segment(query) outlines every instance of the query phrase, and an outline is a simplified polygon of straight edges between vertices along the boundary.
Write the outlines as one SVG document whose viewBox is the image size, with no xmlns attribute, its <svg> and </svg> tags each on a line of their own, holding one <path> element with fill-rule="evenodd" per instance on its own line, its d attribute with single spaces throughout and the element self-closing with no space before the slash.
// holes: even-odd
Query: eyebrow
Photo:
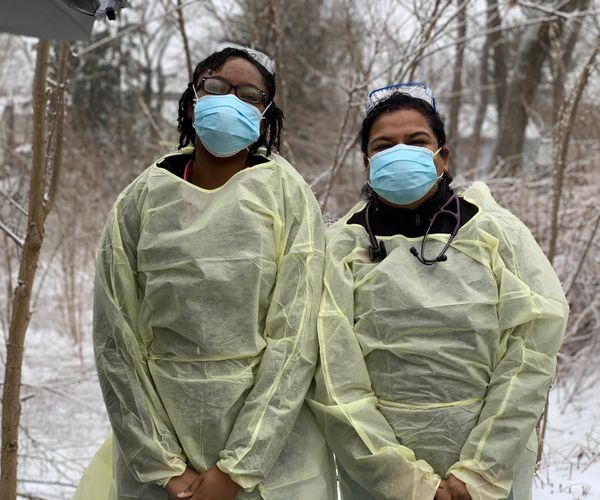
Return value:
<svg viewBox="0 0 600 500">
<path fill-rule="evenodd" d="M 433 137 L 425 130 L 419 130 L 408 135 L 407 139 L 413 139 L 421 135 L 423 135 L 427 136 L 427 138 L 433 139 Z"/>
<path fill-rule="evenodd" d="M 205 75 L 201 74 L 200 75 L 198 79 L 199 82 L 202 78 L 204 78 L 211 77 L 220 79 L 226 82 L 230 85 L 232 85 L 232 84 L 229 79 L 228 79 L 221 75 L 218 75 L 213 72 L 212 72 Z M 268 95 L 268 91 L 264 90 L 260 87 L 252 83 L 248 82 L 244 82 L 236 85 L 234 86 L 248 86 L 253 87 Z M 213 70 L 208 70 L 211 71 Z"/>
<path fill-rule="evenodd" d="M 422 135 L 427 137 L 429 139 L 435 139 L 425 130 L 419 130 L 408 135 L 406 139 L 411 140 L 416 138 Z M 385 142 L 395 142 L 395 139 L 389 137 L 384 135 L 380 135 L 382 136 L 377 136 L 372 139 L 368 144 L 372 145 L 380 141 Z"/>
<path fill-rule="evenodd" d="M 394 142 L 393 139 L 387 136 L 377 136 L 375 137 L 369 141 L 369 144 L 371 144 L 375 143 L 379 141 L 388 142 Z"/>
</svg>

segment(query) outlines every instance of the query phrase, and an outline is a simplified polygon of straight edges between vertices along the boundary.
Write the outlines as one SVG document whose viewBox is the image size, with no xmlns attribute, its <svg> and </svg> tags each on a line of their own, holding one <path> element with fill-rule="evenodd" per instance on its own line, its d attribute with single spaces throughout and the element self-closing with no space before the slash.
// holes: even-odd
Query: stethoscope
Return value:
<svg viewBox="0 0 600 500">
<path fill-rule="evenodd" d="M 415 257 L 424 265 L 433 265 L 439 262 L 443 262 L 447 261 L 447 257 L 446 253 L 450 245 L 460 228 L 460 206 L 458 197 L 453 191 L 451 196 L 437 212 L 431 218 L 425 234 L 421 242 L 420 255 L 418 250 L 414 246 L 409 249 L 410 253 Z M 438 255 L 433 259 L 426 258 L 424 253 L 425 243 L 436 218 L 441 215 L 450 215 L 455 218 L 456 222 L 448 240 Z M 368 202 L 365 212 L 366 226 L 370 241 L 369 251 L 369 255 L 372 262 L 379 262 L 387 257 L 387 251 L 383 241 L 378 241 L 373 232 L 371 225 L 371 211 L 373 203 L 373 197 Z M 454 203 L 454 212 L 448 208 Z M 374 192 L 372 196 L 376 196 Z"/>
</svg>

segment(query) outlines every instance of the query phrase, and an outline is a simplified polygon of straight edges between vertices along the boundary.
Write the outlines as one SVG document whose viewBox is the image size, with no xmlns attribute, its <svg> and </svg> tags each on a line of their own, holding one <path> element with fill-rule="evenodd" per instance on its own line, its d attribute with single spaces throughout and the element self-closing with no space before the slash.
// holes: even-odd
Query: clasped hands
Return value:
<svg viewBox="0 0 600 500">
<path fill-rule="evenodd" d="M 472 499 L 466 488 L 465 484 L 453 476 L 451 474 L 446 480 L 442 480 L 434 498 L 434 500 L 472 500 Z"/>
<path fill-rule="evenodd" d="M 202 473 L 198 473 L 194 470 L 188 467 L 182 475 L 170 479 L 165 488 L 168 494 L 169 500 L 234 500 L 240 488 L 227 474 L 223 472 L 215 465 Z"/>
<path fill-rule="evenodd" d="M 170 500 L 234 500 L 240 488 L 227 474 L 223 472 L 216 465 L 202 473 L 198 473 L 189 467 L 182 475 L 173 478 L 167 483 L 166 488 Z M 451 475 L 446 479 L 441 481 L 435 496 L 433 500 L 472 500 L 463 482 Z"/>
</svg>

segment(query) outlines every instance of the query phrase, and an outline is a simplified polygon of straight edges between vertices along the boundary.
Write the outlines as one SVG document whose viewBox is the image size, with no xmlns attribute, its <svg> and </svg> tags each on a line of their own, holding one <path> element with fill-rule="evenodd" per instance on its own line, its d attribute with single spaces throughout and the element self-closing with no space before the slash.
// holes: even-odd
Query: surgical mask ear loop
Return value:
<svg viewBox="0 0 600 500">
<path fill-rule="evenodd" d="M 265 118 L 264 114 L 265 115 L 269 107 L 273 104 L 273 100 L 272 99 L 261 114 L 261 122 Z M 249 152 L 252 145 L 249 146 L 245 148 Z"/>
<path fill-rule="evenodd" d="M 266 106 L 264 110 L 261 114 L 261 120 L 265 118 L 265 115 L 270 106 L 273 104 L 273 100 L 271 100 L 267 106 Z"/>
<path fill-rule="evenodd" d="M 435 184 L 439 184 L 439 183 L 444 176 L 445 172 L 444 170 L 436 179 L 436 180 Z M 437 150 L 433 152 L 433 156 L 431 157 L 435 158 L 435 156 L 439 154 L 439 153 L 443 148 L 443 146 L 442 146 L 437 149 Z"/>
<path fill-rule="evenodd" d="M 193 90 L 195 98 L 193 99 L 194 107 L 197 102 L 199 98 L 198 97 L 195 86 L 195 84 L 192 80 L 191 85 L 191 86 Z M 192 125 L 192 129 L 193 127 L 195 134 L 196 132 L 196 136 L 198 136 L 198 134 L 196 131 L 196 127 L 195 120 L 193 120 Z"/>
</svg>

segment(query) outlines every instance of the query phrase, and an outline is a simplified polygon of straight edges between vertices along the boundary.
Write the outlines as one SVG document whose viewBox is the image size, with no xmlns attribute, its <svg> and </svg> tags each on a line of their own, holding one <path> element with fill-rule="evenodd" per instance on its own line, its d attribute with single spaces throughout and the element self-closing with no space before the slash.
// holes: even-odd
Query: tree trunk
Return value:
<svg viewBox="0 0 600 500">
<path fill-rule="evenodd" d="M 567 165 L 567 156 L 570 139 L 576 115 L 581 97 L 586 87 L 590 75 L 594 69 L 596 58 L 600 49 L 600 36 L 597 36 L 595 45 L 588 57 L 571 92 L 564 102 L 558 114 L 558 120 L 556 132 L 553 138 L 553 152 L 555 164 L 554 185 L 551 214 L 551 230 L 549 246 L 547 254 L 549 262 L 553 264 L 556 252 L 559 230 L 559 214 L 563 190 L 564 175 Z M 537 425 L 538 441 L 537 460 L 540 461 L 542 457 L 547 426 L 549 402 L 547 397 L 542 419 Z"/>
<path fill-rule="evenodd" d="M 549 21 L 541 24 L 528 27 L 525 32 L 516 58 L 516 66 L 512 74 L 505 94 L 503 106 L 500 111 L 498 137 L 493 159 L 504 164 L 503 174 L 509 176 L 517 175 L 521 171 L 522 165 L 522 155 L 526 128 L 529 116 L 529 110 L 541 77 L 542 67 L 548 53 L 549 39 Z"/>
<path fill-rule="evenodd" d="M 501 29 L 502 23 L 497 0 L 487 0 L 487 18 L 486 27 L 489 32 L 487 38 L 489 43 L 489 47 L 492 52 L 496 95 L 496 102 L 499 118 L 504 107 L 507 79 L 508 81 L 508 72 L 506 60 L 506 53 L 503 33 Z"/>
<path fill-rule="evenodd" d="M 575 16 L 565 28 L 569 35 L 562 42 L 563 51 L 562 62 L 565 72 L 567 72 L 573 68 L 573 63 L 578 61 L 577 57 L 573 58 L 576 54 L 574 49 L 577 41 L 579 40 L 583 23 L 585 19 L 585 16 Z M 588 10 L 590 0 L 580 0 L 576 10 L 583 11 Z"/>
<path fill-rule="evenodd" d="M 28 220 L 27 233 L 21 257 L 18 282 L 12 300 L 13 304 L 9 332 L 2 401 L 2 436 L 0 486 L 0 497 L 5 500 L 12 500 L 16 498 L 17 476 L 17 461 L 19 422 L 21 413 L 20 393 L 25 334 L 30 320 L 30 305 L 31 293 L 44 233 L 44 182 L 46 163 L 47 123 L 46 86 L 48 63 L 49 41 L 38 42 L 33 88 L 33 122 L 32 167 L 30 179 Z"/>
<path fill-rule="evenodd" d="M 467 3 L 463 0 L 457 0 L 458 4 L 457 23 L 458 21 L 457 37 L 459 41 L 456 48 L 456 60 L 454 66 L 449 118 L 448 136 L 450 139 L 450 146 L 455 149 L 459 139 L 458 134 L 459 126 L 458 126 L 461 102 L 462 80 L 463 62 L 464 58 L 466 31 L 466 9 Z M 454 174 L 457 166 L 455 162 L 454 167 Z"/>
<path fill-rule="evenodd" d="M 37 51 L 33 85 L 32 106 L 33 104 L 32 159 L 29 188 L 29 197 L 26 235 L 20 257 L 18 281 L 13 293 L 2 398 L 2 443 L 0 461 L 0 497 L 4 500 L 15 500 L 17 493 L 17 468 L 19 425 L 21 413 L 20 394 L 25 337 L 31 316 L 30 309 L 32 290 L 44 236 L 44 224 L 55 197 L 62 158 L 62 150 L 64 115 L 64 88 L 67 78 L 67 61 L 69 53 L 69 45 L 63 42 L 60 53 L 57 82 L 54 94 L 54 102 L 55 118 L 51 135 L 50 148 L 48 148 L 48 108 L 46 91 L 47 85 L 48 59 L 50 45 L 48 41 L 39 41 Z"/>
<path fill-rule="evenodd" d="M 184 21 L 182 0 L 177 0 L 177 17 L 178 27 L 181 35 L 184 48 L 186 63 L 188 71 L 189 81 L 192 81 L 193 75 L 193 67 L 189 45 L 187 34 Z"/>
<path fill-rule="evenodd" d="M 528 27 L 524 32 L 519 49 L 515 57 L 516 63 L 508 81 L 502 107 L 500 108 L 498 138 L 494 154 L 493 160 L 503 164 L 503 174 L 510 176 L 516 175 L 521 171 L 525 131 L 529 117 L 529 111 L 542 75 L 542 67 L 549 53 L 551 32 L 551 24 L 555 36 L 560 38 L 564 21 L 561 17 L 557 16 L 554 20 L 548 21 Z M 571 12 L 579 6 L 580 0 L 572 0 L 564 3 L 559 10 L 563 12 Z"/>
<path fill-rule="evenodd" d="M 489 82 L 488 66 L 489 52 L 489 38 L 486 38 L 482 50 L 482 56 L 480 70 L 479 81 L 481 90 L 480 95 L 480 99 L 475 116 L 472 134 L 469 141 L 470 145 L 468 167 L 470 169 L 477 167 L 481 150 L 481 132 L 487 109 L 489 102 L 490 92 L 488 88 Z"/>
</svg>

